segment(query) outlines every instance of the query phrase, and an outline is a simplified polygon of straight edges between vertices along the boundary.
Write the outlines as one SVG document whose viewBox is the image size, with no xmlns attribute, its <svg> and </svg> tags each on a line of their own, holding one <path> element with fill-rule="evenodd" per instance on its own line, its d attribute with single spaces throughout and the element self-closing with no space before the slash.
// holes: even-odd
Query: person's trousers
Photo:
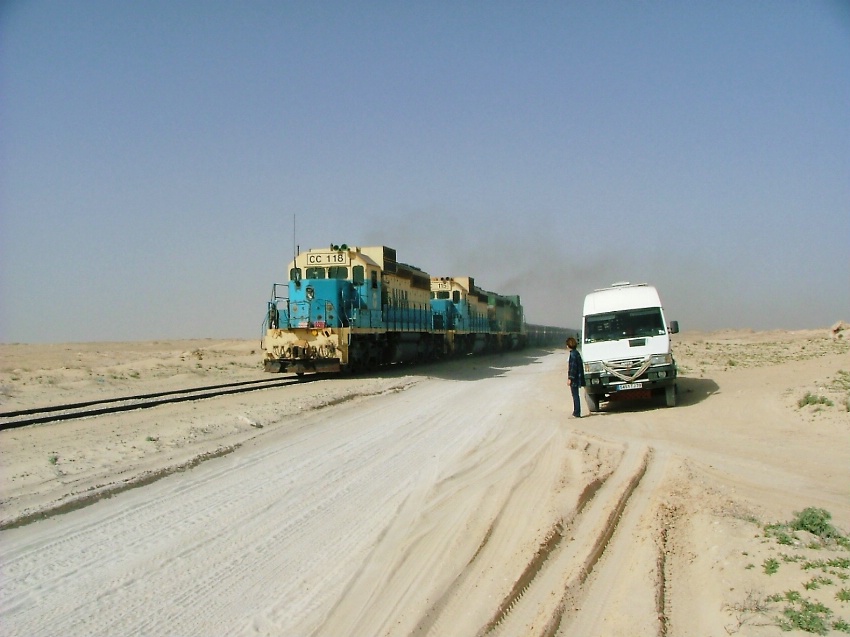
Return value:
<svg viewBox="0 0 850 637">
<path fill-rule="evenodd" d="M 579 417 L 581 414 L 580 397 L 579 393 L 580 389 L 577 383 L 574 383 L 570 385 L 574 408 L 573 411 L 573 415 Z"/>
</svg>

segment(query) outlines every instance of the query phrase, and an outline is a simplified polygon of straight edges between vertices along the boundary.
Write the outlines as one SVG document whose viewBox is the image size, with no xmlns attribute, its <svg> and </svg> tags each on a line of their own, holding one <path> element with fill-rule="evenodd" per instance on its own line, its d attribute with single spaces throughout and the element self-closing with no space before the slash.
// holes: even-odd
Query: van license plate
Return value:
<svg viewBox="0 0 850 637">
<path fill-rule="evenodd" d="M 620 391 L 625 390 L 640 389 L 642 388 L 642 384 L 638 383 L 635 383 L 631 384 L 624 384 L 617 386 L 617 390 Z"/>
</svg>

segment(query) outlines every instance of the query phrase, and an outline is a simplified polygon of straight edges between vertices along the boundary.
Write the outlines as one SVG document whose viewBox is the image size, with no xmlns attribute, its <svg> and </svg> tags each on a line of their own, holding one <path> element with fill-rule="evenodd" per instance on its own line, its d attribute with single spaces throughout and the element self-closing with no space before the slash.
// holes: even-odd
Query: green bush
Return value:
<svg viewBox="0 0 850 637">
<path fill-rule="evenodd" d="M 813 507 L 809 507 L 800 512 L 796 512 L 796 519 L 792 521 L 790 525 L 792 529 L 806 531 L 822 538 L 834 538 L 840 535 L 836 530 L 829 522 L 831 519 L 831 514 L 824 509 Z"/>
<path fill-rule="evenodd" d="M 814 396 L 811 392 L 807 392 L 805 396 L 798 401 L 798 407 L 802 408 L 809 405 L 825 405 L 831 407 L 835 404 L 829 399 L 823 396 Z"/>
<path fill-rule="evenodd" d="M 779 561 L 774 558 L 769 558 L 763 561 L 763 569 L 766 574 L 769 575 L 775 574 L 778 570 L 780 565 Z"/>
<path fill-rule="evenodd" d="M 799 601 L 798 605 L 786 607 L 783 611 L 785 619 L 780 621 L 780 627 L 787 631 L 797 629 L 821 635 L 826 635 L 830 627 L 828 620 L 832 614 L 831 610 L 822 604 L 811 602 L 804 599 Z"/>
</svg>

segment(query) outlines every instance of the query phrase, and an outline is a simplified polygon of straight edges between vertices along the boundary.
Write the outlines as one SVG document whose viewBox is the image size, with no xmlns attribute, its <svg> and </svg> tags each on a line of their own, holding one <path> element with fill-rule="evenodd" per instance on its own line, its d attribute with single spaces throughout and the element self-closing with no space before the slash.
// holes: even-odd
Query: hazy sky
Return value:
<svg viewBox="0 0 850 637">
<path fill-rule="evenodd" d="M 273 282 L 283 282 L 294 250 L 340 244 L 393 246 L 400 259 L 438 276 L 472 275 L 484 289 L 522 296 L 528 322 L 576 327 L 585 293 L 619 280 L 655 282 L 668 312 L 684 329 L 825 327 L 850 317 L 850 2 L 842 1 L 586 2 L 312 1 L 290 2 L 0 0 L 0 341 L 51 342 L 199 337 L 258 338 Z"/>
</svg>

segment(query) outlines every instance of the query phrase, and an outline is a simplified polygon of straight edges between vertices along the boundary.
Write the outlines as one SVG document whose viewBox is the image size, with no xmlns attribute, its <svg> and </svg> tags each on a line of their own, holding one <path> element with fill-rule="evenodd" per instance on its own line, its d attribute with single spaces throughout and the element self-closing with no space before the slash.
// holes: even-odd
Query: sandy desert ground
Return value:
<svg viewBox="0 0 850 637">
<path fill-rule="evenodd" d="M 398 635 L 683 636 L 847 634 L 850 626 L 850 332 L 806 331 L 683 333 L 673 344 L 681 375 L 678 407 L 623 402 L 580 420 L 569 419 L 565 351 L 528 351 L 331 380 L 78 421 L 0 431 L 0 632 L 5 635 Z M 261 377 L 259 342 L 198 340 L 54 345 L 0 345 L 0 411 Z"/>
</svg>

